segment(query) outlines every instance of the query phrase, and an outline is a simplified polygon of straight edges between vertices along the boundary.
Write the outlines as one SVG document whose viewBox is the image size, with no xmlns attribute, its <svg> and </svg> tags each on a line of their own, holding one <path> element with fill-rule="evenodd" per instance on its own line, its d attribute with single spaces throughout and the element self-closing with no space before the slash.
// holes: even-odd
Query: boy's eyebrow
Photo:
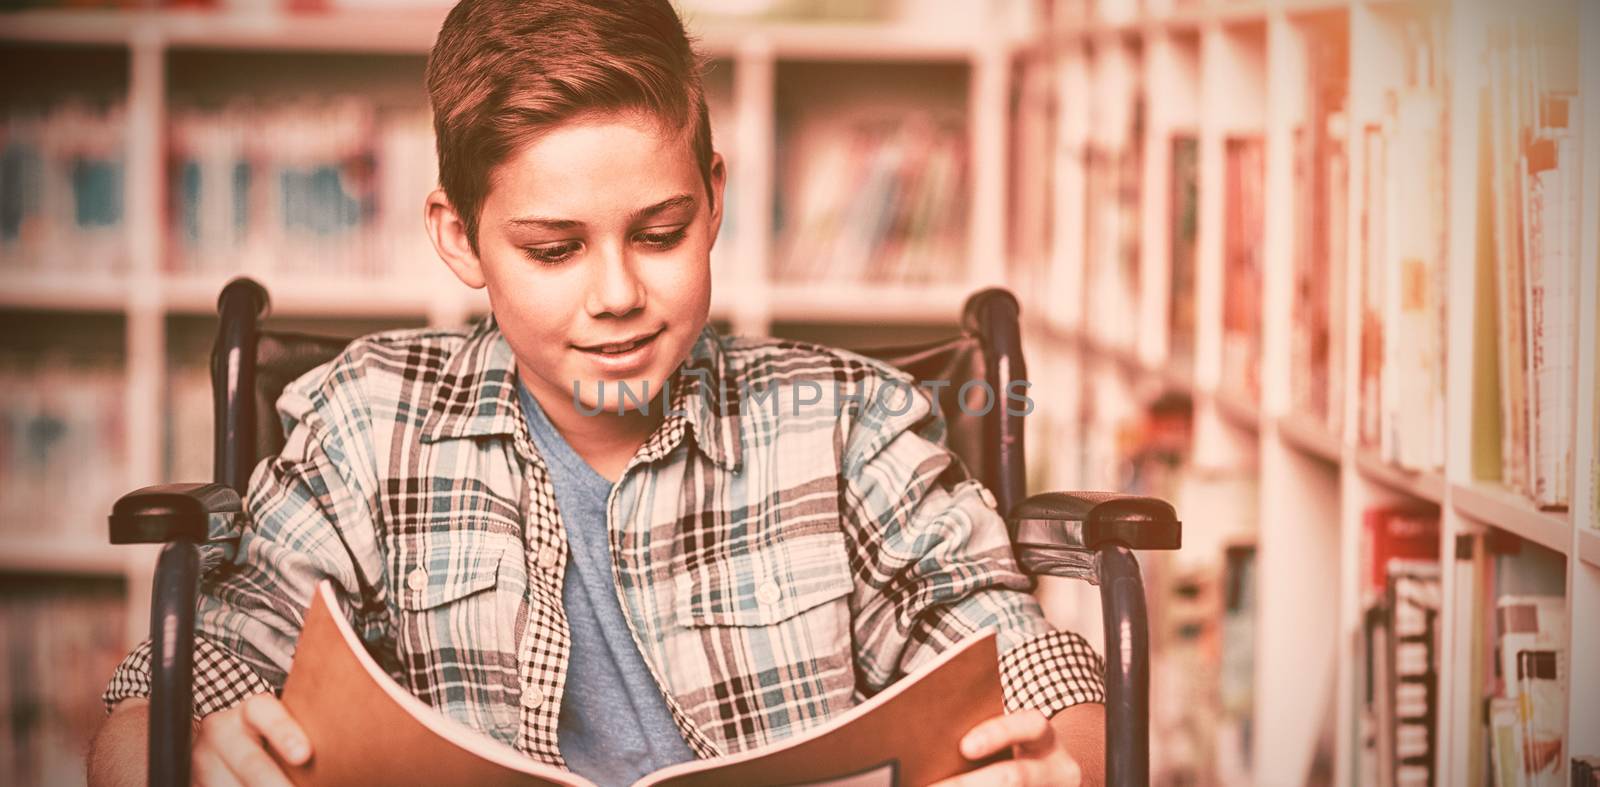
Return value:
<svg viewBox="0 0 1600 787">
<path fill-rule="evenodd" d="M 632 212 L 629 217 L 629 224 L 655 216 L 667 211 L 684 207 L 693 207 L 697 200 L 691 195 L 686 193 L 677 195 L 647 207 Z M 507 224 L 514 227 L 532 227 L 556 230 L 564 230 L 582 226 L 583 222 L 566 219 L 552 219 L 533 217 L 523 217 L 509 220 Z"/>
</svg>

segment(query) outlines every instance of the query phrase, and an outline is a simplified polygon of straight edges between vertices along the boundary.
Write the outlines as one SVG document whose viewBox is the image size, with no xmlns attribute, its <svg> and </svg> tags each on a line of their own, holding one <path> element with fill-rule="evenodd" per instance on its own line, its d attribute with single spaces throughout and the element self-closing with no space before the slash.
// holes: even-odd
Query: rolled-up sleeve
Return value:
<svg viewBox="0 0 1600 787">
<path fill-rule="evenodd" d="M 843 435 L 841 501 L 856 584 L 852 601 L 856 643 L 855 660 L 860 691 L 870 696 L 965 638 L 988 628 L 998 629 L 1002 681 L 1007 711 L 1035 708 L 1050 716 L 1071 705 L 1104 701 L 1102 660 L 1079 634 L 1053 629 L 1031 591 L 1034 583 L 1016 564 L 1005 521 L 995 509 L 992 494 L 968 474 L 945 445 L 945 423 L 927 396 L 906 379 L 869 381 L 864 404 Z"/>
<path fill-rule="evenodd" d="M 233 706 L 252 694 L 281 690 L 308 605 L 320 580 L 331 580 L 343 610 L 370 643 L 384 637 L 383 621 L 363 615 L 362 588 L 375 584 L 361 579 L 381 570 L 381 554 L 373 543 L 372 500 L 349 471 L 352 438 L 361 439 L 359 431 L 332 428 L 323 413 L 331 409 L 318 390 L 299 390 L 297 381 L 277 404 L 288 434 L 283 452 L 262 461 L 252 474 L 244 518 L 213 518 L 207 543 L 201 547 L 202 576 L 198 594 L 194 651 L 194 714 L 198 718 Z M 124 699 L 149 696 L 151 651 L 148 640 L 133 650 L 116 668 L 102 696 L 108 712 Z M 318 376 L 316 370 L 301 381 Z"/>
</svg>

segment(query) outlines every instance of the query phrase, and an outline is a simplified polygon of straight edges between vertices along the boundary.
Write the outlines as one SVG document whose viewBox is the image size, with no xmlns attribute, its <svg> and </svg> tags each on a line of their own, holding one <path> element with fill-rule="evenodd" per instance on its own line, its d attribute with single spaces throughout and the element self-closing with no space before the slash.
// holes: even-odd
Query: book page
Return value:
<svg viewBox="0 0 1600 787">
<path fill-rule="evenodd" d="M 419 779 L 436 785 L 594 787 L 576 774 L 542 764 L 444 715 L 403 689 L 375 663 L 339 610 L 330 584 L 321 582 L 306 618 L 282 696 L 283 703 L 310 738 L 314 755 L 304 767 L 283 766 L 291 781 L 302 787 L 417 783 Z"/>
<path fill-rule="evenodd" d="M 962 642 L 867 701 L 823 725 L 792 740 L 739 755 L 681 764 L 660 771 L 641 782 L 641 787 L 748 787 L 755 784 L 791 787 L 918 787 L 988 764 L 968 762 L 959 752 L 960 737 L 980 722 L 1004 712 L 995 632 L 991 630 Z"/>
<path fill-rule="evenodd" d="M 284 766 L 292 781 L 303 787 L 411 783 L 424 773 L 429 784 L 594 787 L 581 776 L 543 764 L 447 717 L 403 689 L 376 664 L 338 609 L 330 584 L 322 582 L 309 609 L 281 700 L 312 741 L 313 757 L 306 766 Z M 990 630 L 960 643 L 872 698 L 801 736 L 757 750 L 665 768 L 641 781 L 639 787 L 751 787 L 917 787 L 988 764 L 969 762 L 959 754 L 959 739 L 976 724 L 1004 712 L 995 632 Z"/>
</svg>

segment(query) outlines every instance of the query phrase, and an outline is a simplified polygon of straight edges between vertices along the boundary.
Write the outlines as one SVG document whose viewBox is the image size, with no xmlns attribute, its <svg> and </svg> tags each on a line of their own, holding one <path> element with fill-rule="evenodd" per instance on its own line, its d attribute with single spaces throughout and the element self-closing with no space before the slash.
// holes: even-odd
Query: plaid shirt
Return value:
<svg viewBox="0 0 1600 787">
<path fill-rule="evenodd" d="M 854 353 L 790 341 L 724 337 L 708 326 L 670 381 L 672 407 L 614 485 L 608 504 L 615 581 L 626 619 L 685 739 L 701 758 L 737 752 L 775 742 L 824 723 L 979 630 L 998 626 L 1007 709 L 1039 708 L 1049 715 L 1072 704 L 1103 701 L 1101 660 L 1079 635 L 1051 630 L 1018 567 L 992 496 L 944 446 L 944 421 L 903 371 Z M 276 405 L 289 439 L 283 451 L 255 468 L 242 521 L 214 523 L 204 557 L 195 657 L 195 712 L 202 716 L 282 685 L 311 595 L 319 580 L 331 580 L 346 614 L 376 659 L 401 685 L 445 714 L 547 763 L 562 765 L 555 738 L 570 646 L 561 589 L 569 552 L 548 469 L 532 444 L 517 396 L 513 353 L 491 316 L 469 331 L 393 331 L 366 337 L 289 386 Z M 104 695 L 107 706 L 150 690 L 147 642 L 122 661 Z"/>
</svg>

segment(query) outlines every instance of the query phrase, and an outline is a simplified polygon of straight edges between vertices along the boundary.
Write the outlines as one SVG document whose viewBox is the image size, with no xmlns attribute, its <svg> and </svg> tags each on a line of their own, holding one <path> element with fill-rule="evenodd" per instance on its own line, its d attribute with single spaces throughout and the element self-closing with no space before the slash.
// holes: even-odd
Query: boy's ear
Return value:
<svg viewBox="0 0 1600 787">
<path fill-rule="evenodd" d="M 485 283 L 480 261 L 470 242 L 465 224 L 450 202 L 443 189 L 435 189 L 428 196 L 425 203 L 425 223 L 428 234 L 438 254 L 459 280 L 473 289 L 482 289 Z"/>
<path fill-rule="evenodd" d="M 720 153 L 714 152 L 711 162 L 710 173 L 711 227 L 711 234 L 713 246 L 720 230 L 720 226 L 724 213 L 724 197 L 726 181 L 726 169 L 725 162 Z"/>
</svg>

